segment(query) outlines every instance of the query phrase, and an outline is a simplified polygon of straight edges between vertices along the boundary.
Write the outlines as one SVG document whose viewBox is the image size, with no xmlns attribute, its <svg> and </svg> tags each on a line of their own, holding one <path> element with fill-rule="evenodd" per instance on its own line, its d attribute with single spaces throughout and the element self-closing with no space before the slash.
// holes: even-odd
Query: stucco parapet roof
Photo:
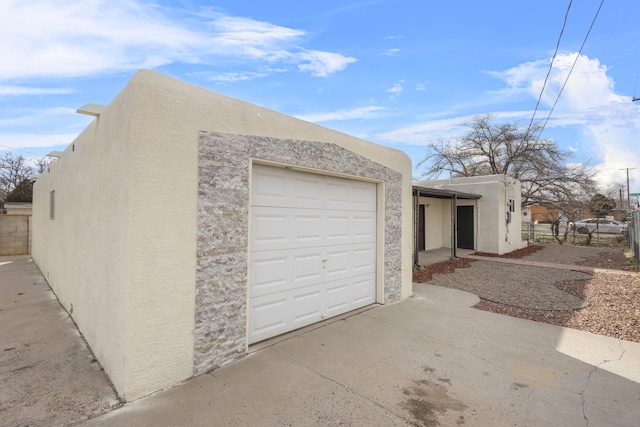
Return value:
<svg viewBox="0 0 640 427">
<path fill-rule="evenodd" d="M 414 185 L 413 188 L 413 194 L 422 197 L 445 198 L 453 198 L 454 196 L 459 199 L 477 199 L 481 198 L 481 195 L 450 190 L 441 189 L 418 186 Z"/>
</svg>

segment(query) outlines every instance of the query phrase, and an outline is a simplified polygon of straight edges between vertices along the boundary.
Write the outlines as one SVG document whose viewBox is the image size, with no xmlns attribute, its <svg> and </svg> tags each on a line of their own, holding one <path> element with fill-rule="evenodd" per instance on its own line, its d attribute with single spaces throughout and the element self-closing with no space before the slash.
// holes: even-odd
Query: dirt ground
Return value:
<svg viewBox="0 0 640 427">
<path fill-rule="evenodd" d="M 558 289 L 580 298 L 588 303 L 586 307 L 574 310 L 539 310 L 482 299 L 474 308 L 517 317 L 562 326 L 640 343 L 640 275 L 624 275 L 604 273 L 594 273 L 590 279 L 559 281 L 555 284 Z M 521 258 L 531 260 L 572 264 L 612 270 L 640 271 L 639 266 L 632 257 L 626 255 L 623 248 L 593 248 L 565 245 L 561 247 L 534 245 L 500 256 L 506 258 Z M 428 266 L 423 269 L 414 271 L 414 282 L 431 281 L 434 275 L 451 273 L 457 268 L 469 267 L 473 261 L 466 259 L 458 259 Z M 477 253 L 491 258 L 497 255 Z M 464 289 L 464 285 L 456 286 Z"/>
</svg>

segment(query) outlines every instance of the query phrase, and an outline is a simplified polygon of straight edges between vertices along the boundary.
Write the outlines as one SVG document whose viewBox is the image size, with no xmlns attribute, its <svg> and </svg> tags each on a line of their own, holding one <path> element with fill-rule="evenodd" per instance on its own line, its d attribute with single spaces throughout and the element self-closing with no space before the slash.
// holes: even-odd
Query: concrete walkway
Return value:
<svg viewBox="0 0 640 427">
<path fill-rule="evenodd" d="M 560 269 L 576 271 L 590 274 L 597 273 L 629 275 L 633 276 L 638 275 L 638 272 L 632 271 L 596 268 L 592 267 L 569 264 L 563 264 L 547 262 L 531 261 L 523 259 L 515 259 L 496 257 L 481 256 L 469 254 L 466 254 L 460 257 L 475 260 L 479 260 L 497 262 L 537 267 Z"/>
<path fill-rule="evenodd" d="M 415 296 L 397 304 L 379 306 L 338 320 L 333 319 L 310 329 L 270 343 L 240 361 L 82 423 L 83 426 L 248 426 L 440 426 L 459 425 L 477 426 L 552 425 L 575 426 L 635 426 L 640 415 L 640 344 L 472 309 L 478 298 L 467 292 L 423 284 L 414 284 Z M 117 404 L 102 372 L 97 369 L 77 332 L 28 259 L 4 265 L 0 257 L 0 283 L 3 293 L 1 370 L 0 425 L 72 425 Z M 4 296 L 21 293 L 33 283 L 37 289 L 31 302 L 22 301 L 25 311 Z M 50 362 L 22 360 L 16 350 L 46 359 Z M 63 382 L 49 389 L 47 383 L 57 378 Z M 86 400 L 90 408 L 72 405 Z M 46 418 L 29 418 L 36 411 Z M 38 407 L 38 399 L 46 400 L 47 405 Z"/>
<path fill-rule="evenodd" d="M 0 426 L 47 426 L 72 425 L 110 410 L 121 405 L 108 379 L 96 361 L 67 313 L 61 306 L 31 258 L 27 256 L 2 256 L 0 260 Z"/>
</svg>

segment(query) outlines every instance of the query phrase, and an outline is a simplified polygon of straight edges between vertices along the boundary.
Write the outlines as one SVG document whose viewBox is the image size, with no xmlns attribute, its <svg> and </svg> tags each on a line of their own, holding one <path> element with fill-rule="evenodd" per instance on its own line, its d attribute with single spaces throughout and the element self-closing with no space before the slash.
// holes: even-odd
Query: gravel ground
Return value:
<svg viewBox="0 0 640 427">
<path fill-rule="evenodd" d="M 587 274 L 573 271 L 505 264 L 487 261 L 456 260 L 455 265 L 450 262 L 440 263 L 415 272 L 413 281 L 427 281 L 431 284 L 456 288 L 475 293 L 482 301 L 474 307 L 479 309 L 586 331 L 632 341 L 640 342 L 640 275 L 625 275 L 605 273 Z M 618 270 L 638 271 L 638 266 L 633 260 L 626 257 L 622 248 L 608 248 L 546 245 L 542 246 L 532 246 L 505 256 L 533 261 L 586 266 Z M 456 267 L 455 274 L 441 274 L 450 271 Z"/>
<path fill-rule="evenodd" d="M 484 300 L 524 308 L 546 310 L 573 310 L 586 307 L 587 303 L 580 297 L 561 290 L 555 285 L 559 282 L 591 279 L 591 275 L 575 271 L 526 266 L 522 266 L 488 261 L 478 261 L 470 264 L 468 268 L 456 270 L 455 274 L 436 274 L 430 283 L 437 286 L 451 287 L 474 293 Z"/>
</svg>

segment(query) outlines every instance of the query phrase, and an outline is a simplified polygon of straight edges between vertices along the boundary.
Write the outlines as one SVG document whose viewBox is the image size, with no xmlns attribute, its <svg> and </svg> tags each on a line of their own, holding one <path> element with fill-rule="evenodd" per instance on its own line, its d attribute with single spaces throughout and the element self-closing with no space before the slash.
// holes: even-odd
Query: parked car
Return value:
<svg viewBox="0 0 640 427">
<path fill-rule="evenodd" d="M 599 233 L 608 234 L 622 234 L 627 232 L 628 228 L 626 223 L 620 221 L 601 218 L 598 219 L 594 218 L 587 218 L 570 224 L 570 228 L 571 230 L 575 229 L 579 234 L 581 232 L 580 228 L 586 228 L 590 233 L 597 229 Z M 582 232 L 587 233 L 584 229 Z"/>
</svg>

